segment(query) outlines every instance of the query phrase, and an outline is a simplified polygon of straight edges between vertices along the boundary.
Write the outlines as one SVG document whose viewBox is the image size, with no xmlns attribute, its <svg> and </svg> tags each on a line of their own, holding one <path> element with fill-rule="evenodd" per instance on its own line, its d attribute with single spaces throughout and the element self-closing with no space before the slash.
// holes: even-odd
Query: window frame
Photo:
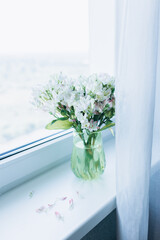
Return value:
<svg viewBox="0 0 160 240">
<path fill-rule="evenodd" d="M 13 188 L 52 168 L 58 165 L 70 160 L 71 155 L 72 151 L 73 139 L 72 135 L 73 129 L 63 131 L 63 134 L 56 135 L 50 140 L 26 150 L 5 158 L 3 161 L 0 161 L 0 195 Z M 106 141 L 113 137 L 110 131 L 106 130 L 102 132 L 103 141 Z"/>
<path fill-rule="evenodd" d="M 57 165 L 67 160 L 71 154 L 72 138 L 72 129 L 64 132 L 63 135 L 59 134 L 59 136 L 56 135 L 50 140 L 26 150 L 23 151 L 11 156 L 7 157 L 0 162 L 0 195 L 5 192 L 18 185 L 28 180 Z M 61 149 L 65 149 L 65 151 L 60 151 Z"/>
<path fill-rule="evenodd" d="M 72 130 L 67 130 L 62 134 L 58 136 L 57 134 L 51 138 L 45 139 L 32 145 L 28 149 L 24 148 L 21 152 L 17 152 L 11 156 L 6 156 L 0 163 L 0 194 L 1 194 L 24 182 L 29 180 L 34 177 L 53 167 L 55 167 L 60 164 L 66 161 L 70 160 L 71 155 L 72 151 Z M 94 25 L 97 20 L 98 19 L 94 19 L 94 9 L 97 15 L 97 6 L 90 0 L 89 1 L 89 24 L 90 28 L 89 35 L 90 48 L 89 52 L 90 60 L 90 72 L 100 71 L 103 72 L 106 67 L 101 63 L 106 63 L 110 60 L 110 56 L 99 51 L 102 56 L 94 58 L 94 50 L 101 42 L 102 37 L 99 37 L 96 42 L 92 43 L 92 36 L 95 36 L 95 32 L 98 32 L 99 26 L 98 24 Z M 106 141 L 113 137 L 110 131 L 106 130 L 102 132 L 103 141 Z M 98 12 L 102 12 L 99 10 L 106 8 L 106 4 L 110 5 L 104 1 L 99 5 Z M 114 24 L 114 3 L 113 3 L 110 10 L 113 12 L 113 17 L 112 21 Z M 111 21 L 108 15 L 105 14 L 106 22 Z M 108 24 L 108 32 L 112 28 L 112 24 Z M 103 31 L 100 36 L 103 35 Z M 110 39 L 108 35 L 108 39 Z"/>
<path fill-rule="evenodd" d="M 27 142 L 23 142 L 21 139 L 21 145 L 19 145 L 19 140 L 17 145 L 17 139 L 14 139 L 14 146 L 10 145 L 10 141 L 7 145 L 7 149 L 5 146 L 5 150 L 3 150 L 0 154 L 0 161 L 5 161 L 3 160 L 9 157 L 14 155 L 32 148 L 40 145 L 44 143 L 52 140 L 60 136 L 62 136 L 66 134 L 64 130 L 55 131 L 51 131 L 55 133 L 50 134 L 46 132 L 45 136 L 37 137 L 37 132 L 38 134 L 40 130 L 38 130 L 32 133 L 32 138 L 33 136 L 34 140 L 31 140 L 31 136 L 29 139 L 27 134 L 22 137 L 27 139 Z"/>
</svg>

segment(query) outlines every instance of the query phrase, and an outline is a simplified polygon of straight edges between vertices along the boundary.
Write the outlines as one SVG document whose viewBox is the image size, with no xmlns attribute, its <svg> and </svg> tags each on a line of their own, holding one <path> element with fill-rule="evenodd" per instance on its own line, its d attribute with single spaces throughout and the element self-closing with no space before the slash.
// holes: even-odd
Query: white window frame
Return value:
<svg viewBox="0 0 160 240">
<path fill-rule="evenodd" d="M 57 134 L 50 140 L 38 145 L 31 148 L 15 154 L 4 159 L 0 161 L 0 194 L 1 194 L 22 183 L 49 169 L 59 164 L 68 159 L 71 153 L 72 141 L 72 129 L 64 132 Z"/>
<path fill-rule="evenodd" d="M 49 141 L 29 149 L 6 158 L 0 162 L 0 195 L 9 190 L 15 187 L 20 184 L 21 184 L 42 173 L 66 161 L 70 160 L 72 151 L 73 140 L 72 133 L 72 129 L 64 132 L 56 135 L 53 139 Z M 108 140 L 113 136 L 109 130 L 105 130 L 102 134 L 104 141 Z"/>
<path fill-rule="evenodd" d="M 61 163 L 70 159 L 72 150 L 72 130 L 67 130 L 67 131 L 57 134 L 50 140 L 40 144 L 31 148 L 15 154 L 15 155 L 7 157 L 0 162 L 0 194 L 1 194 L 22 183 Z M 114 45 L 114 43 L 112 40 L 115 32 L 110 30 L 113 28 L 114 22 L 114 7 L 115 1 L 111 4 L 110 0 L 100 0 L 100 2 L 95 0 L 89 0 L 89 13 L 90 17 L 89 21 L 90 31 L 90 68 L 91 72 L 104 72 L 108 71 L 107 66 L 109 66 L 109 73 L 112 74 L 114 62 L 114 57 L 113 57 L 111 66 L 107 64 L 111 62 L 110 56 L 106 54 L 111 43 Z M 104 142 L 112 137 L 113 137 L 108 129 L 102 133 Z M 112 34 L 106 34 L 106 27 L 105 29 L 105 34 L 103 30 L 100 29 L 104 22 L 108 23 L 107 27 L 109 32 L 112 32 Z M 102 51 L 101 47 L 102 43 L 102 39 L 105 39 L 105 43 L 106 49 Z M 92 41 L 97 34 L 98 38 Z M 104 15 L 100 18 L 99 17 L 101 13 Z M 97 58 L 98 52 L 99 54 Z"/>
</svg>

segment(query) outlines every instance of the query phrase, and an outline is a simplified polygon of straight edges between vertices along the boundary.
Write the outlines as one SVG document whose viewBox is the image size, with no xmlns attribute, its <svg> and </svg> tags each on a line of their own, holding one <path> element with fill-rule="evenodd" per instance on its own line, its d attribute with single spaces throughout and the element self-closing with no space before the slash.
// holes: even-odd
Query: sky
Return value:
<svg viewBox="0 0 160 240">
<path fill-rule="evenodd" d="M 11 54 L 24 54 L 41 53 L 39 54 L 48 53 L 72 53 L 70 54 L 85 53 L 88 51 L 88 0 L 13 0 L 0 0 L 0 55 Z"/>
</svg>

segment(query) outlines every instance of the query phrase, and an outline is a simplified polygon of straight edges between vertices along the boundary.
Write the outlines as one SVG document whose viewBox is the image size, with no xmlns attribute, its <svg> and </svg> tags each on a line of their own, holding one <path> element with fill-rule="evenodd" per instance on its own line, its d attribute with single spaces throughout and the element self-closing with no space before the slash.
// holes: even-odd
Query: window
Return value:
<svg viewBox="0 0 160 240">
<path fill-rule="evenodd" d="M 44 129 L 44 126 L 53 119 L 47 114 L 35 111 L 30 102 L 32 88 L 38 84 L 43 83 L 49 79 L 51 74 L 60 71 L 66 72 L 73 75 L 81 73 L 86 74 L 88 71 L 88 0 L 27 0 L 29 1 L 22 0 L 8 0 L 0 2 L 0 30 L 1 34 L 0 43 L 0 134 L 0 157 L 8 156 L 30 145 L 51 137 L 60 132 L 50 132 Z"/>
<path fill-rule="evenodd" d="M 48 131 L 43 128 L 51 119 L 48 113 L 35 112 L 30 103 L 31 89 L 37 84 L 41 84 L 48 80 L 51 74 L 58 71 L 63 71 L 73 75 L 82 73 L 86 75 L 89 71 L 94 72 L 107 72 L 114 75 L 114 29 L 115 1 L 110 1 L 102 0 L 100 2 L 96 0 L 31 0 L 26 1 L 22 0 L 6 0 L 0 2 L 0 31 L 1 35 L 0 40 L 0 160 L 3 159 L 0 163 L 0 194 L 27 180 L 64 161 L 70 159 L 72 148 L 72 135 L 71 130 L 61 131 Z M 107 139 L 111 136 L 109 131 L 104 131 L 103 136 Z"/>
</svg>

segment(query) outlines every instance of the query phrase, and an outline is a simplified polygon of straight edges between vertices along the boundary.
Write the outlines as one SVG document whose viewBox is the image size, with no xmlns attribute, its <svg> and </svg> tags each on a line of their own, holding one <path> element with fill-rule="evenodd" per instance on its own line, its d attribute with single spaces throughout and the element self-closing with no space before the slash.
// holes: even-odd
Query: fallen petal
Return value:
<svg viewBox="0 0 160 240">
<path fill-rule="evenodd" d="M 64 219 L 61 214 L 57 211 L 55 211 L 55 215 L 58 220 L 62 220 L 63 222 Z"/>
<path fill-rule="evenodd" d="M 36 210 L 37 213 L 41 213 L 41 212 L 45 211 L 45 207 L 43 206 L 42 206 Z"/>
<path fill-rule="evenodd" d="M 67 197 L 64 197 L 59 200 L 62 200 L 63 201 L 67 199 Z"/>
<path fill-rule="evenodd" d="M 76 191 L 77 195 L 80 199 L 84 199 L 84 195 L 83 197 L 79 192 L 80 191 Z"/>
<path fill-rule="evenodd" d="M 71 211 L 74 207 L 74 204 L 73 199 L 70 199 L 69 202 L 69 208 Z"/>
<path fill-rule="evenodd" d="M 53 208 L 55 206 L 56 202 L 52 204 L 48 204 L 49 209 Z"/>
</svg>

